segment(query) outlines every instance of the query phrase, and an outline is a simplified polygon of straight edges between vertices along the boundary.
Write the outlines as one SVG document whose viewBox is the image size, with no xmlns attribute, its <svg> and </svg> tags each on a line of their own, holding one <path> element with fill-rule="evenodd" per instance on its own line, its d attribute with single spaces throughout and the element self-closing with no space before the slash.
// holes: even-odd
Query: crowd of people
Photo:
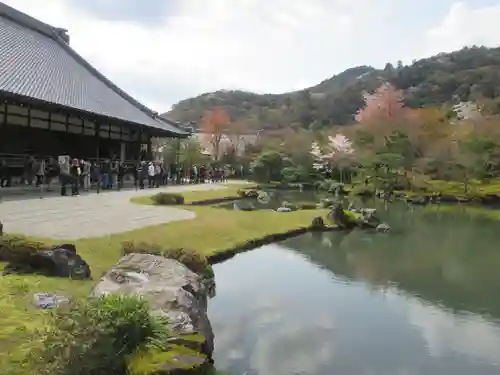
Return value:
<svg viewBox="0 0 500 375">
<path fill-rule="evenodd" d="M 170 164 L 158 161 L 139 161 L 135 163 L 126 163 L 115 158 L 103 160 L 98 162 L 66 156 L 57 160 L 53 158 L 45 159 L 37 159 L 33 157 L 29 157 L 25 160 L 19 182 L 21 185 L 34 186 L 49 191 L 53 190 L 54 182 L 60 182 L 61 195 L 68 195 L 68 187 L 71 191 L 71 195 L 79 195 L 81 190 L 88 191 L 92 189 L 102 190 L 123 189 L 125 180 L 132 180 L 136 189 L 155 188 L 169 184 L 191 184 L 223 182 L 236 172 L 229 166 L 195 165 L 189 166 Z M 5 160 L 0 160 L 0 188 L 12 187 L 13 177 L 12 169 Z"/>
</svg>

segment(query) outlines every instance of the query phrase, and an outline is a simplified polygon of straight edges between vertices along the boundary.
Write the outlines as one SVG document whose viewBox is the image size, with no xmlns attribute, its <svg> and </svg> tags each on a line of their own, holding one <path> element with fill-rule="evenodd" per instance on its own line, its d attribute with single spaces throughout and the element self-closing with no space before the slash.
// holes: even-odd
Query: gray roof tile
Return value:
<svg viewBox="0 0 500 375">
<path fill-rule="evenodd" d="M 51 103 L 149 127 L 183 136 L 188 133 L 177 128 L 176 124 L 164 118 L 159 118 L 157 114 L 138 102 L 113 84 L 73 50 L 65 40 L 64 30 L 52 27 L 14 9 L 0 3 L 0 91 L 28 97 Z"/>
</svg>

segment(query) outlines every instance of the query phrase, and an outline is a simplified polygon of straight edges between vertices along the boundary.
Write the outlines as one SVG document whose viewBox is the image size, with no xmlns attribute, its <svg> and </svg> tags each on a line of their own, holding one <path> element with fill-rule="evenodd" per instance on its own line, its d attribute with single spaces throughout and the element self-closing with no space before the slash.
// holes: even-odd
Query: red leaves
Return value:
<svg viewBox="0 0 500 375">
<path fill-rule="evenodd" d="M 361 123 L 373 123 L 386 122 L 389 120 L 398 120 L 408 115 L 408 109 L 404 107 L 403 101 L 404 97 L 402 91 L 397 89 L 389 83 L 383 83 L 373 94 L 365 96 L 365 107 L 359 110 L 356 116 L 356 120 Z"/>
</svg>

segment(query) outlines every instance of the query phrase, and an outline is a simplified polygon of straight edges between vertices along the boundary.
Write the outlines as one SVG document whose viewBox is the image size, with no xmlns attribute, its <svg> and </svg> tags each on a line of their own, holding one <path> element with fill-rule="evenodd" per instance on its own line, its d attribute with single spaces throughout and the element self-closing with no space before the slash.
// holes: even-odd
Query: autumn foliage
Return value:
<svg viewBox="0 0 500 375">
<path fill-rule="evenodd" d="M 201 121 L 201 130 L 204 134 L 204 136 L 212 148 L 213 154 L 218 159 L 220 152 L 220 144 L 222 139 L 229 129 L 231 121 L 230 117 L 227 113 L 223 108 L 216 108 L 209 111 L 206 111 Z"/>
</svg>

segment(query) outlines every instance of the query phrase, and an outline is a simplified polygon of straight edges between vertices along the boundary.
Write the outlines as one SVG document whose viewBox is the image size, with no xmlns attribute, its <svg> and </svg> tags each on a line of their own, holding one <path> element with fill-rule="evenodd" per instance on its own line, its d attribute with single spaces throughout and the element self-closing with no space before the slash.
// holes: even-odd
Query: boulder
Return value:
<svg viewBox="0 0 500 375">
<path fill-rule="evenodd" d="M 311 229 L 316 230 L 320 230 L 325 228 L 325 224 L 323 218 L 320 216 L 313 219 L 311 225 Z"/>
<path fill-rule="evenodd" d="M 341 203 L 336 203 L 327 218 L 341 228 L 350 229 L 355 228 L 374 229 L 383 224 L 379 218 L 375 216 L 376 209 L 368 208 L 356 208 L 351 204 L 347 210 L 343 209 Z"/>
<path fill-rule="evenodd" d="M 355 224 L 351 217 L 347 215 L 340 203 L 335 203 L 332 208 L 327 217 L 329 221 L 336 225 L 340 228 L 354 228 Z"/>
<path fill-rule="evenodd" d="M 459 198 L 455 196 L 451 195 L 439 195 L 437 199 L 440 203 L 457 203 L 459 202 Z"/>
<path fill-rule="evenodd" d="M 429 198 L 428 196 L 417 196 L 413 197 L 410 197 L 406 198 L 407 203 L 415 205 L 426 205 L 428 204 L 430 199 Z"/>
<path fill-rule="evenodd" d="M 494 194 L 486 194 L 480 198 L 481 203 L 485 205 L 499 205 L 500 203 L 500 195 Z M 1 222 L 0 224 L 0 236 L 1 234 Z"/>
<path fill-rule="evenodd" d="M 382 233 L 386 233 L 390 231 L 391 229 L 389 225 L 385 223 L 382 223 L 378 225 L 377 224 L 376 231 Z"/>
<path fill-rule="evenodd" d="M 40 274 L 51 277 L 67 277 L 80 280 L 91 279 L 91 271 L 89 266 L 77 253 L 75 246 L 71 244 L 61 244 L 50 248 L 30 249 L 22 249 L 20 244 L 18 248 L 19 254 L 12 252 L 10 257 L 9 262 L 4 269 L 3 275 L 16 274 Z"/>
<path fill-rule="evenodd" d="M 187 346 L 206 356 L 207 360 L 211 360 L 214 347 L 214 336 L 210 322 L 207 315 L 207 303 L 209 291 L 206 280 L 190 270 L 178 261 L 155 255 L 133 253 L 125 256 L 111 269 L 104 275 L 92 291 L 92 296 L 99 296 L 111 293 L 119 293 L 127 295 L 137 295 L 143 297 L 148 302 L 152 314 L 166 318 L 175 338 L 171 342 Z M 194 334 L 200 334 L 202 339 L 190 342 L 182 338 Z"/>
</svg>

